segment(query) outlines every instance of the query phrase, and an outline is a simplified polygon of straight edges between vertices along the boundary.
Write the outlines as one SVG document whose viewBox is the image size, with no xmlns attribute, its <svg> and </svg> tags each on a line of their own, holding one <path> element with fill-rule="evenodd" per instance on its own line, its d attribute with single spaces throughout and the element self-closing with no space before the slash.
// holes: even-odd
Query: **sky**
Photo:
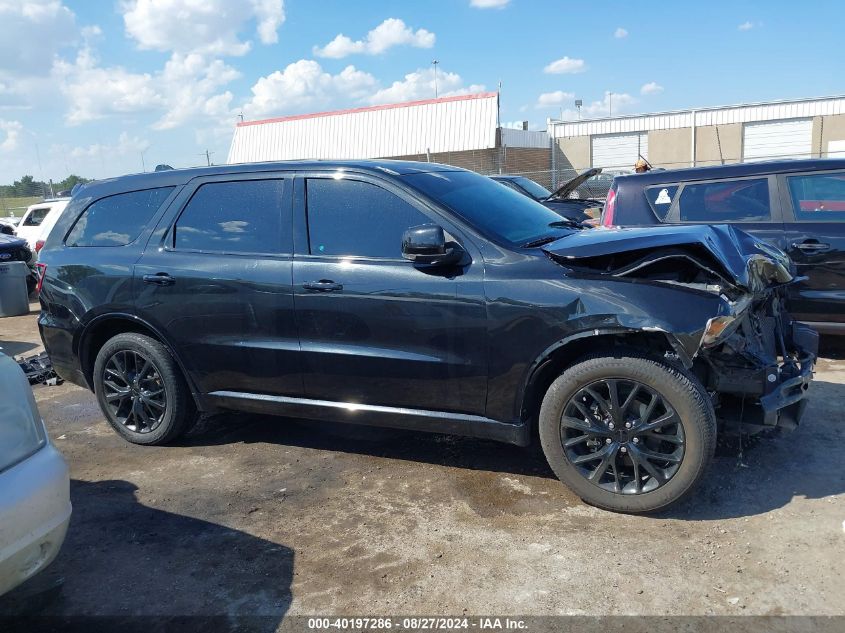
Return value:
<svg viewBox="0 0 845 633">
<path fill-rule="evenodd" d="M 500 89 L 501 122 L 509 127 L 527 119 L 532 129 L 544 129 L 548 117 L 575 118 L 574 101 L 581 98 L 583 118 L 634 113 L 845 93 L 845 48 L 840 44 L 845 4 L 837 0 L 796 3 L 779 1 L 639 2 L 606 0 L 596 3 L 543 0 L 345 0 L 0 0 L 0 185 L 27 175 L 59 181 L 71 173 L 95 179 L 148 170 L 162 162 L 178 167 L 205 164 L 207 150 L 213 163 L 225 163 L 234 127 L 241 115 L 248 120 L 434 97 L 435 59 L 439 96 Z"/>
</svg>

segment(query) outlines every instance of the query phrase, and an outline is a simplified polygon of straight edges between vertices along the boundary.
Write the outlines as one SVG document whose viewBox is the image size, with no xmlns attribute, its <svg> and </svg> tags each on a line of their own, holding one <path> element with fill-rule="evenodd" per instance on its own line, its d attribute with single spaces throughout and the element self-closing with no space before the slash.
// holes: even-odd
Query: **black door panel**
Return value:
<svg viewBox="0 0 845 633">
<path fill-rule="evenodd" d="M 845 171 L 832 171 L 789 175 L 780 177 L 780 189 L 785 221 L 785 250 L 796 264 L 799 275 L 807 278 L 791 287 L 790 310 L 794 317 L 804 321 L 845 325 Z"/>
<path fill-rule="evenodd" d="M 136 308 L 139 315 L 164 331 L 199 389 L 204 393 L 223 390 L 289 396 L 302 395 L 302 381 L 292 287 L 291 180 L 267 176 L 233 181 L 218 177 L 199 181 L 185 193 L 180 205 L 185 207 L 161 244 L 149 246 L 135 267 Z M 239 249 L 264 249 L 275 253 L 243 253 Z"/>
<path fill-rule="evenodd" d="M 401 258 L 401 237 L 405 229 L 425 223 L 442 222 L 442 218 L 414 203 L 409 194 L 377 181 L 353 178 L 313 178 L 297 179 L 295 224 L 296 246 L 293 274 L 297 319 L 301 342 L 304 391 L 308 398 L 338 402 L 478 414 L 484 414 L 487 388 L 487 324 L 480 256 L 460 267 L 425 269 Z"/>
<path fill-rule="evenodd" d="M 304 258 L 294 262 L 294 281 L 299 329 L 303 354 L 303 371 L 306 397 L 323 400 L 482 414 L 485 406 L 487 373 L 485 338 L 485 315 L 479 281 L 424 272 L 403 261 L 336 262 Z M 330 292 L 306 287 L 310 279 L 333 279 L 342 288 Z"/>
</svg>

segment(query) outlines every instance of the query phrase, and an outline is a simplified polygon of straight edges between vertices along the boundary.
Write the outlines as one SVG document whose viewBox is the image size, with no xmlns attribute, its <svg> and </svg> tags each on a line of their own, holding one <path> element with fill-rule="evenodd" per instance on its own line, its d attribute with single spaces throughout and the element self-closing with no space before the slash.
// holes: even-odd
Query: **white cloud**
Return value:
<svg viewBox="0 0 845 633">
<path fill-rule="evenodd" d="M 614 33 L 614 37 L 618 39 L 622 39 L 627 37 L 629 33 L 626 29 L 622 27 L 618 27 L 615 31 Z"/>
<path fill-rule="evenodd" d="M 302 59 L 289 65 L 284 69 L 258 79 L 251 88 L 252 96 L 241 108 L 248 119 L 274 115 L 278 116 L 358 105 L 371 105 L 434 98 L 434 69 L 419 69 L 383 88 L 374 76 L 351 65 L 336 74 L 329 73 L 315 60 Z M 437 70 L 438 96 L 449 96 L 484 91 L 484 85 L 466 85 L 458 74 Z"/>
<path fill-rule="evenodd" d="M 278 42 L 278 28 L 284 23 L 285 19 L 284 4 L 283 0 L 252 0 L 253 11 L 257 22 L 257 30 L 260 41 L 264 44 L 273 44 Z"/>
<path fill-rule="evenodd" d="M 509 4 L 510 0 L 470 0 L 470 6 L 475 8 L 484 9 L 491 9 L 489 8 L 499 9 L 503 8 Z"/>
<path fill-rule="evenodd" d="M 0 138 L 0 152 L 10 152 L 17 149 L 20 135 L 23 129 L 22 123 L 16 121 L 12 121 L 0 119 L 0 130 L 3 134 Z"/>
<path fill-rule="evenodd" d="M 564 104 L 572 104 L 575 97 L 574 94 L 559 90 L 552 92 L 544 93 L 540 94 L 537 100 L 536 107 L 539 108 L 558 107 Z"/>
<path fill-rule="evenodd" d="M 637 99 L 626 93 L 615 93 L 605 92 L 603 99 L 584 104 L 581 109 L 581 118 L 599 118 L 614 115 L 622 114 L 629 110 L 631 106 L 639 102 Z M 566 109 L 561 114 L 562 120 L 574 120 L 578 119 L 578 112 L 574 109 Z"/>
<path fill-rule="evenodd" d="M 406 45 L 419 48 L 431 48 L 435 42 L 435 34 L 424 29 L 414 30 L 406 25 L 403 20 L 395 18 L 388 18 L 372 30 L 368 32 L 365 39 L 354 41 L 345 35 L 339 34 L 324 47 L 314 47 L 313 51 L 316 56 L 339 59 L 352 54 L 361 54 L 376 55 L 382 53 L 395 46 Z"/>
<path fill-rule="evenodd" d="M 107 157 L 117 155 L 122 156 L 134 154 L 139 154 L 150 148 L 150 142 L 146 139 L 135 136 L 131 136 L 126 132 L 122 132 L 114 143 L 106 144 L 102 144 L 98 143 L 79 147 L 68 148 L 64 146 L 53 146 L 50 151 L 62 154 L 74 159 L 78 159 L 102 157 Z"/>
<path fill-rule="evenodd" d="M 427 68 L 417 70 L 406 75 L 403 80 L 394 82 L 388 87 L 377 91 L 368 99 L 371 104 L 389 103 L 418 100 L 433 98 L 435 94 L 435 78 L 434 69 Z M 479 92 L 485 89 L 484 85 L 474 84 L 466 86 L 459 74 L 438 70 L 436 75 L 437 95 L 443 97 Z"/>
<path fill-rule="evenodd" d="M 244 113 L 251 118 L 272 114 L 287 114 L 318 108 L 325 108 L 339 101 L 361 101 L 377 87 L 378 82 L 373 76 L 350 65 L 335 75 L 325 72 L 317 61 L 304 59 L 290 64 L 282 71 L 277 71 L 259 79 L 251 88 L 253 96 L 243 107 Z"/>
<path fill-rule="evenodd" d="M 746 21 L 738 26 L 739 31 L 746 31 L 750 30 L 754 28 L 754 24 L 750 21 Z"/>
<path fill-rule="evenodd" d="M 640 90 L 641 95 L 650 95 L 662 93 L 664 90 L 663 86 L 660 85 L 656 82 L 652 81 L 643 85 Z"/>
<path fill-rule="evenodd" d="M 140 112 L 163 106 L 164 101 L 155 89 L 152 75 L 145 73 L 133 73 L 119 66 L 111 67 L 100 67 L 92 51 L 86 47 L 80 51 L 75 61 L 70 63 L 60 59 L 56 64 L 53 72 L 59 79 L 59 87 L 69 101 L 69 110 L 65 117 L 68 124 L 73 125 L 103 118 L 109 114 Z"/>
<path fill-rule="evenodd" d="M 54 55 L 77 38 L 77 30 L 73 12 L 57 0 L 0 0 L 0 76 L 23 76 L 47 73 L 52 65 Z"/>
<path fill-rule="evenodd" d="M 152 74 L 131 72 L 120 66 L 106 67 L 101 65 L 92 50 L 86 46 L 79 53 L 74 63 L 58 60 L 54 69 L 60 89 L 69 101 L 69 109 L 65 117 L 68 124 L 76 125 L 118 114 L 162 112 L 161 117 L 152 126 L 156 129 L 170 129 L 200 117 L 214 118 L 228 116 L 228 105 L 234 96 L 228 92 L 216 94 L 219 89 L 240 76 L 237 71 L 220 60 L 210 60 L 198 53 L 173 53 L 162 70 Z"/>
<path fill-rule="evenodd" d="M 583 59 L 570 58 L 566 56 L 548 64 L 544 69 L 544 73 L 551 74 L 571 74 L 583 72 L 587 68 Z"/>
<path fill-rule="evenodd" d="M 285 18 L 283 0 L 129 0 L 123 6 L 123 18 L 127 35 L 136 41 L 140 49 L 236 56 L 245 54 L 251 47 L 251 41 L 241 41 L 239 36 L 245 24 L 253 19 L 256 23 L 256 32 L 261 42 L 267 44 L 275 43 L 278 39 L 277 30 Z"/>
</svg>

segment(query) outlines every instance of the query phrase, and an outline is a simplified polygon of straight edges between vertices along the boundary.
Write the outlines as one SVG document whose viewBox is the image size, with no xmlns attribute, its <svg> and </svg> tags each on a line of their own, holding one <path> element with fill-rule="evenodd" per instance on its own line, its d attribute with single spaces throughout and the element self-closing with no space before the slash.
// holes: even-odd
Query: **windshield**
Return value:
<svg viewBox="0 0 845 633">
<path fill-rule="evenodd" d="M 547 236 L 564 236 L 573 230 L 553 225 L 562 221 L 561 216 L 537 202 L 488 178 L 471 172 L 457 171 L 453 172 L 431 172 L 410 174 L 402 177 L 408 184 L 446 207 L 486 236 L 510 246 L 521 246 Z"/>
<path fill-rule="evenodd" d="M 525 190 L 533 197 L 538 200 L 544 200 L 550 196 L 551 192 L 541 185 L 530 179 L 525 177 L 516 177 L 511 180 L 514 182 Z"/>
</svg>

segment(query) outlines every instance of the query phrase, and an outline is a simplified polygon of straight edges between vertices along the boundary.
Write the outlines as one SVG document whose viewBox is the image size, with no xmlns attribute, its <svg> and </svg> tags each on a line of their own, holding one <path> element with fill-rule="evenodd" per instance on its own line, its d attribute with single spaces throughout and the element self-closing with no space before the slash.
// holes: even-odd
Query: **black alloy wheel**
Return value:
<svg viewBox="0 0 845 633">
<path fill-rule="evenodd" d="M 118 434 L 131 443 L 146 445 L 166 444 L 182 436 L 197 420 L 197 410 L 189 387 L 173 355 L 160 341 L 139 333 L 125 332 L 114 336 L 101 347 L 97 354 L 93 371 L 94 388 L 100 407 L 109 423 Z"/>
<path fill-rule="evenodd" d="M 684 457 L 685 439 L 684 425 L 677 413 L 660 393 L 639 381 L 620 378 L 607 378 L 591 383 L 575 393 L 565 405 L 560 424 L 561 442 L 567 459 L 587 481 L 607 491 L 624 494 L 640 494 L 652 491 L 668 482 L 676 473 Z"/>
<path fill-rule="evenodd" d="M 107 360 L 103 369 L 102 383 L 104 387 L 104 398 L 115 420 L 131 432 L 144 434 L 155 431 L 161 424 L 167 412 L 167 397 L 166 390 L 159 371 L 151 359 L 139 352 L 132 350 L 119 350 Z"/>
<path fill-rule="evenodd" d="M 717 426 L 714 407 L 706 390 L 694 373 L 679 365 L 640 350 L 621 348 L 585 356 L 565 368 L 560 376 L 552 382 L 541 403 L 538 428 L 544 454 L 556 475 L 587 503 L 613 511 L 640 513 L 662 510 L 678 502 L 693 490 L 704 474 L 715 450 Z"/>
</svg>

